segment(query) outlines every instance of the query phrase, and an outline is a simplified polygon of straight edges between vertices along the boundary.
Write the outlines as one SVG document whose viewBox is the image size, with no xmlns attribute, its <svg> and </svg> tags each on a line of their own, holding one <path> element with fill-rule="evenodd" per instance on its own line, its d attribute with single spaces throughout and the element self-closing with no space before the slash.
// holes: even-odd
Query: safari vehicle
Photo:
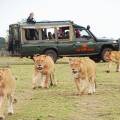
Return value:
<svg viewBox="0 0 120 120">
<path fill-rule="evenodd" d="M 88 56 L 93 59 L 97 61 L 101 60 L 106 61 L 105 57 L 106 53 L 106 51 L 113 50 L 119 50 L 120 46 L 118 41 L 117 40 L 107 39 L 98 39 L 90 30 L 90 26 L 87 26 L 87 28 L 78 25 L 71 21 L 46 21 L 42 22 L 37 22 L 34 24 L 25 23 L 11 24 L 9 27 L 9 42 L 8 49 L 11 53 L 11 54 L 15 56 L 17 55 L 22 57 L 26 56 L 27 57 L 31 57 L 35 54 L 45 54 L 50 55 L 53 59 L 55 61 L 59 58 L 65 56 L 71 57 L 82 56 Z"/>
</svg>

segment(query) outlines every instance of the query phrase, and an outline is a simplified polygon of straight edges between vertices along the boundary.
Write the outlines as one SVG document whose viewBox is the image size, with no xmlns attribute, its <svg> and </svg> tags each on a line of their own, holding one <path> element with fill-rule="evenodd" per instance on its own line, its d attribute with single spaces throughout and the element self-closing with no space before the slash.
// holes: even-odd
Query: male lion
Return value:
<svg viewBox="0 0 120 120">
<path fill-rule="evenodd" d="M 44 55 L 35 55 L 33 58 L 35 66 L 34 69 L 34 73 L 32 83 L 33 84 L 32 88 L 35 89 L 37 86 L 37 82 L 38 84 L 39 82 L 38 87 L 46 88 L 49 88 L 50 85 L 55 85 L 57 84 L 55 80 L 54 79 L 54 75 L 55 67 L 54 62 L 50 56 Z"/>
<path fill-rule="evenodd" d="M 95 91 L 95 86 L 96 70 L 96 66 L 94 61 L 88 58 L 84 58 L 78 59 L 79 58 L 75 58 L 73 59 L 69 59 L 70 63 L 70 67 L 71 67 L 74 78 L 75 83 L 78 91 L 80 95 L 85 93 L 90 94 L 94 93 Z"/>
<path fill-rule="evenodd" d="M 8 114 L 13 114 L 13 96 L 15 88 L 15 79 L 12 74 L 9 68 L 0 68 L 0 120 L 4 120 L 5 119 L 4 112 L 5 100 L 6 102 L 5 98 L 7 97 L 8 101 Z"/>
<path fill-rule="evenodd" d="M 108 68 L 107 72 L 109 73 L 111 68 L 112 62 L 116 63 L 117 67 L 116 68 L 116 72 L 120 72 L 120 51 L 110 51 L 106 53 L 106 58 L 108 61 Z"/>
</svg>

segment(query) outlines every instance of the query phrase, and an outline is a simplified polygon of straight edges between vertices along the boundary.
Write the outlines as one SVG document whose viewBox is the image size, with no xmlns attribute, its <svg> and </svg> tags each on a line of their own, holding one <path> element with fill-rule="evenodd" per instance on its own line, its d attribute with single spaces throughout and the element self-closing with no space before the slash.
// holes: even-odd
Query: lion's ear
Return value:
<svg viewBox="0 0 120 120">
<path fill-rule="evenodd" d="M 44 57 L 47 57 L 49 55 L 44 55 Z"/>
<path fill-rule="evenodd" d="M 69 58 L 69 64 L 72 64 L 73 63 L 73 59 L 71 58 Z"/>
<path fill-rule="evenodd" d="M 108 54 L 111 55 L 112 51 L 107 51 Z"/>
<path fill-rule="evenodd" d="M 107 57 L 110 56 L 112 51 L 106 51 L 106 55 Z"/>
<path fill-rule="evenodd" d="M 40 54 L 35 54 L 33 57 L 33 61 L 35 61 L 36 57 L 40 56 L 38 55 Z"/>
<path fill-rule="evenodd" d="M 34 56 L 33 56 L 33 60 L 34 62 L 36 57 Z"/>
</svg>

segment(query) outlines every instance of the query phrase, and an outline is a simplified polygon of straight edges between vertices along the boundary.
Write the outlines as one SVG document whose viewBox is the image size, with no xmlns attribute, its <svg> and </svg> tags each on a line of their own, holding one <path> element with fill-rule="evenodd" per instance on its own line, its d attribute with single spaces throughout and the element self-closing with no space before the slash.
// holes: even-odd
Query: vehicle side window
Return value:
<svg viewBox="0 0 120 120">
<path fill-rule="evenodd" d="M 57 35 L 58 39 L 69 39 L 70 37 L 70 30 L 69 26 L 65 26 L 67 27 L 61 27 L 57 28 Z"/>
<path fill-rule="evenodd" d="M 36 29 L 25 29 L 25 36 L 26 40 L 39 40 L 39 31 Z"/>
<path fill-rule="evenodd" d="M 55 28 L 42 28 L 41 30 L 42 36 L 42 40 L 54 40 L 55 38 Z"/>
<path fill-rule="evenodd" d="M 89 33 L 84 29 L 82 29 L 76 28 L 75 31 L 75 37 L 78 38 L 83 38 L 87 40 L 89 40 L 91 37 Z"/>
</svg>

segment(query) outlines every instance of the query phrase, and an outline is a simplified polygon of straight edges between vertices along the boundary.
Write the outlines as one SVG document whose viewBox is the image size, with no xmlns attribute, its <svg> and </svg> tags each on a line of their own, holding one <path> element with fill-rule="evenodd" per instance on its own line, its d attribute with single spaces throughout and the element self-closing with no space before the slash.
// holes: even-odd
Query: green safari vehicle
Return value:
<svg viewBox="0 0 120 120">
<path fill-rule="evenodd" d="M 50 55 L 53 59 L 55 61 L 59 58 L 66 56 L 70 57 L 83 56 L 88 56 L 96 61 L 100 61 L 101 60 L 106 61 L 105 57 L 106 53 L 106 51 L 115 50 L 119 51 L 120 47 L 119 40 L 108 39 L 104 38 L 98 39 L 90 30 L 90 26 L 85 27 L 78 25 L 71 21 L 45 21 L 41 22 L 37 22 L 34 24 L 25 23 L 11 24 L 9 27 L 9 40 L 8 49 L 10 53 L 14 56 L 28 57 L 30 56 L 31 57 L 35 54 L 45 54 Z"/>
</svg>

